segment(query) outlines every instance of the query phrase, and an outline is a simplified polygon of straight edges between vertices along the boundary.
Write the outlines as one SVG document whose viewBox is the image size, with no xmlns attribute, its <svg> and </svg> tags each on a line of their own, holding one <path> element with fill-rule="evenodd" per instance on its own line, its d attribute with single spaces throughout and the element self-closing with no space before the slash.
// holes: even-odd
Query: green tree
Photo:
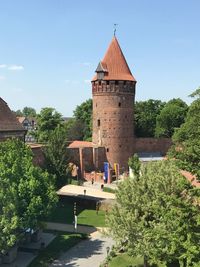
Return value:
<svg viewBox="0 0 200 267">
<path fill-rule="evenodd" d="M 77 122 L 81 123 L 83 126 L 83 140 L 91 140 L 92 136 L 92 99 L 90 99 L 80 104 L 82 105 L 77 106 L 74 112 L 74 116 Z"/>
<path fill-rule="evenodd" d="M 116 203 L 113 209 L 109 214 L 107 218 L 108 226 L 113 225 L 109 228 L 109 232 L 119 244 L 120 244 L 134 256 L 144 256 L 144 266 L 151 264 L 165 264 L 178 260 L 181 266 L 199 266 L 200 262 L 199 241 L 200 219 L 200 214 L 199 201 L 200 191 L 192 186 L 181 174 L 174 161 L 167 160 L 159 162 L 152 162 L 142 167 L 141 174 L 139 179 L 128 179 L 120 184 L 116 194 Z"/>
<path fill-rule="evenodd" d="M 70 141 L 79 140 L 83 140 L 84 138 L 84 129 L 85 127 L 82 121 L 78 120 L 74 119 L 76 118 L 72 118 L 68 121 L 67 121 L 65 126 L 66 130 L 67 140 Z"/>
<path fill-rule="evenodd" d="M 132 169 L 133 173 L 136 178 L 139 178 L 141 166 L 141 163 L 137 154 L 134 154 L 133 156 L 129 158 L 128 162 L 128 166 Z"/>
<path fill-rule="evenodd" d="M 69 156 L 67 150 L 66 136 L 66 132 L 65 128 L 59 126 L 53 131 L 52 131 L 49 137 L 47 144 L 44 149 L 46 168 L 48 172 L 56 176 L 56 186 L 58 189 L 67 183 L 68 170 Z"/>
<path fill-rule="evenodd" d="M 198 98 L 192 102 L 189 108 L 185 121 L 180 128 L 176 130 L 173 136 L 173 141 L 175 144 L 169 152 L 169 156 L 175 158 L 177 163 L 180 168 L 190 171 L 194 174 L 200 179 L 200 159 L 199 161 L 200 150 L 200 99 L 197 93 L 199 91 L 195 91 L 192 95 L 197 96 Z"/>
<path fill-rule="evenodd" d="M 19 109 L 15 111 L 13 111 L 17 117 L 19 117 L 23 116 L 23 112 Z"/>
<path fill-rule="evenodd" d="M 43 172 L 40 168 L 33 166 L 32 159 L 32 152 L 24 143 L 18 140 L 11 140 L 0 143 L 0 181 L 1 185 L 0 190 L 0 246 L 0 252 L 3 253 L 18 240 L 20 232 L 28 228 L 37 229 L 40 220 L 47 216 L 50 211 L 57 201 L 56 193 L 54 187 L 54 179 L 47 172 Z"/>
<path fill-rule="evenodd" d="M 150 99 L 149 100 L 136 102 L 134 107 L 135 133 L 137 137 L 154 137 L 155 133 L 156 123 L 156 118 L 162 109 L 165 103 L 161 102 L 163 101 Z"/>
<path fill-rule="evenodd" d="M 24 107 L 22 111 L 23 115 L 26 117 L 36 117 L 37 113 L 36 115 L 36 110 L 34 108 L 30 107 Z"/>
<path fill-rule="evenodd" d="M 56 127 L 63 124 L 62 118 L 60 113 L 58 113 L 55 109 L 50 107 L 46 107 L 41 110 L 40 114 L 38 114 L 37 119 L 37 129 L 35 133 L 35 135 L 38 141 L 41 142 L 47 142 L 48 140 L 48 138 L 52 131 L 55 130 Z"/>
<path fill-rule="evenodd" d="M 180 127 L 181 124 L 183 124 L 188 110 L 188 107 L 186 103 L 179 98 L 177 99 L 173 99 L 166 103 L 164 107 L 161 111 L 160 114 L 157 115 L 156 122 L 155 136 L 158 137 L 166 137 L 171 138 L 173 134 L 175 129 Z"/>
</svg>

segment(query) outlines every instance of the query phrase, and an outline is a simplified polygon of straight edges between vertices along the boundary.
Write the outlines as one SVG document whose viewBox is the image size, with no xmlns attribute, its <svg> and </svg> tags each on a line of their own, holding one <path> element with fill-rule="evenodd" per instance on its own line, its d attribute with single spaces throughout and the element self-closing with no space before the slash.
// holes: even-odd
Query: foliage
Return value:
<svg viewBox="0 0 200 267">
<path fill-rule="evenodd" d="M 61 253 L 65 252 L 78 243 L 83 239 L 85 239 L 85 235 L 77 233 L 75 234 L 71 233 L 67 233 L 54 231 L 55 232 L 52 233 L 57 235 L 56 237 L 44 250 L 40 251 L 39 255 L 30 263 L 28 267 L 37 267 L 41 266 L 46 267 L 60 256 Z"/>
<path fill-rule="evenodd" d="M 39 115 L 38 113 L 37 120 L 37 129 L 35 134 L 38 141 L 39 142 L 47 142 L 50 135 L 52 131 L 56 129 L 58 126 L 63 124 L 61 116 L 61 114 L 57 112 L 54 108 L 48 107 L 41 109 L 41 111 Z"/>
<path fill-rule="evenodd" d="M 92 134 L 92 99 L 90 99 L 80 104 L 82 105 L 77 106 L 74 112 L 74 116 L 76 120 L 82 123 L 84 127 L 83 128 L 83 140 L 91 140 Z"/>
<path fill-rule="evenodd" d="M 139 178 L 140 173 L 141 163 L 137 154 L 134 154 L 133 156 L 129 158 L 128 162 L 128 166 L 132 169 L 133 173 L 136 178 Z"/>
<path fill-rule="evenodd" d="M 66 122 L 66 132 L 67 140 L 70 141 L 79 140 L 83 140 L 84 138 L 84 126 L 83 122 L 79 121 L 81 120 L 75 120 L 77 119 L 74 118 L 70 119 L 70 120 Z"/>
<path fill-rule="evenodd" d="M 177 159 L 176 161 L 180 168 L 187 170 L 191 172 L 197 176 L 199 179 L 200 177 L 200 162 L 199 158 L 200 152 L 200 138 L 199 140 L 200 134 L 200 98 L 198 98 L 194 101 L 193 101 L 189 108 L 184 124 L 182 124 L 180 128 L 176 130 L 173 136 L 173 140 L 175 144 L 173 148 L 171 150 L 169 154 L 169 156 L 174 157 Z"/>
<path fill-rule="evenodd" d="M 67 183 L 68 170 L 69 158 L 68 152 L 67 149 L 66 136 L 66 132 L 65 128 L 59 125 L 56 129 L 51 131 L 49 135 L 47 144 L 44 149 L 45 163 L 47 171 L 51 174 L 55 175 L 56 179 L 56 188 L 59 188 L 58 189 Z"/>
<path fill-rule="evenodd" d="M 156 121 L 156 125 L 155 136 L 158 137 L 166 137 L 171 138 L 173 134 L 175 129 L 180 127 L 181 124 L 184 123 L 188 108 L 187 104 L 185 102 L 178 98 L 179 99 L 173 99 L 168 102 L 161 111 L 159 115 L 157 116 Z"/>
<path fill-rule="evenodd" d="M 199 226 L 200 222 L 199 203 L 200 192 L 189 183 L 180 173 L 174 161 L 152 162 L 143 166 L 139 180 L 135 179 L 128 179 L 119 185 L 119 188 L 116 194 L 117 202 L 113 210 L 108 217 L 108 226 L 111 225 L 110 232 L 115 239 L 127 250 L 134 256 L 141 256 L 146 258 L 151 263 L 160 264 L 164 264 L 178 259 L 181 264 L 185 261 L 185 266 L 191 266 L 190 264 L 200 263 L 199 240 Z"/>
<path fill-rule="evenodd" d="M 0 144 L 0 180 L 1 184 L 0 191 L 0 233 L 1 231 L 0 240 L 0 252 L 4 252 L 9 247 L 15 244 L 19 236 L 20 231 L 30 228 L 36 229 L 38 226 L 39 220 L 47 216 L 56 202 L 57 198 L 54 190 L 53 179 L 47 172 L 43 172 L 38 168 L 33 166 L 32 159 L 32 152 L 25 144 L 18 140 L 9 140 L 11 141 L 6 141 Z"/>
<path fill-rule="evenodd" d="M 77 106 L 74 112 L 74 118 L 70 119 L 66 124 L 67 140 L 71 141 L 76 140 L 86 140 L 90 141 L 92 137 L 92 99 L 90 99 L 80 104 L 82 105 Z"/>
<path fill-rule="evenodd" d="M 146 101 L 140 101 L 135 103 L 134 111 L 135 127 L 135 133 L 137 137 L 154 137 L 155 133 L 156 123 L 156 118 L 162 109 L 165 103 L 159 100 L 156 100 L 150 99 Z"/>
<path fill-rule="evenodd" d="M 24 107 L 22 111 L 23 115 L 26 117 L 36 117 L 37 113 L 36 115 L 36 110 L 34 108 L 30 107 Z"/>
<path fill-rule="evenodd" d="M 23 114 L 21 110 L 19 109 L 15 111 L 13 111 L 17 117 L 19 117 L 23 116 Z"/>
<path fill-rule="evenodd" d="M 20 109 L 16 111 L 15 112 L 16 116 L 22 117 L 20 116 L 29 117 L 36 117 L 37 113 L 36 115 L 36 110 L 34 108 L 30 107 L 24 107 L 22 111 Z"/>
</svg>

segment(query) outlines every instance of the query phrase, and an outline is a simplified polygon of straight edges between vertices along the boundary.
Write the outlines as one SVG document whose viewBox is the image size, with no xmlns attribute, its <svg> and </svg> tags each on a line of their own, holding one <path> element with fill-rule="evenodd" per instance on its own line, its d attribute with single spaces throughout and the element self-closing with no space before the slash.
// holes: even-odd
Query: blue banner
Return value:
<svg viewBox="0 0 200 267">
<path fill-rule="evenodd" d="M 104 180 L 107 184 L 109 173 L 109 163 L 108 162 L 104 162 Z"/>
</svg>

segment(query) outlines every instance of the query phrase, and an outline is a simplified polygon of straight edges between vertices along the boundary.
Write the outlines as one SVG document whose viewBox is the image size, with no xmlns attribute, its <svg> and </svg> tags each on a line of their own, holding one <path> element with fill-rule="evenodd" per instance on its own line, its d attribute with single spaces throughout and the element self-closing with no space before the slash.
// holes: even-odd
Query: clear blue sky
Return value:
<svg viewBox="0 0 200 267">
<path fill-rule="evenodd" d="M 34 107 L 38 111 L 43 107 L 50 106 L 55 108 L 65 116 L 71 116 L 76 106 L 91 97 L 91 86 L 90 81 L 94 74 L 95 69 L 98 63 L 103 56 L 113 36 L 113 24 L 118 23 L 117 37 L 131 70 L 137 81 L 136 100 L 145 100 L 150 98 L 164 100 L 179 97 L 188 102 L 188 95 L 200 85 L 200 0 L 169 0 L 165 1 L 157 0 L 103 0 L 99 1 L 81 0 L 0 0 L 0 95 L 9 105 L 14 110 L 29 106 Z"/>
</svg>

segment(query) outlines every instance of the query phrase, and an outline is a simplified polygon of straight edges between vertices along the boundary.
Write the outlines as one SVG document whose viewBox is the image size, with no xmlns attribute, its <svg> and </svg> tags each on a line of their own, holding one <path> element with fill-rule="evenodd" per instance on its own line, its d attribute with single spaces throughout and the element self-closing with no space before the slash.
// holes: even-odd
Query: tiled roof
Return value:
<svg viewBox="0 0 200 267">
<path fill-rule="evenodd" d="M 84 141 L 74 141 L 67 147 L 70 148 L 80 148 L 89 147 L 93 147 L 93 143 L 92 142 Z"/>
<path fill-rule="evenodd" d="M 26 118 L 27 117 L 22 117 L 24 116 L 20 117 L 19 116 L 17 117 L 16 117 L 18 121 L 22 124 Z"/>
<path fill-rule="evenodd" d="M 15 115 L 10 109 L 5 101 L 1 98 L 0 99 L 0 131 L 24 131 L 24 129 L 17 119 Z"/>
<path fill-rule="evenodd" d="M 136 81 L 131 72 L 121 49 L 118 42 L 117 38 L 114 36 L 103 59 L 99 64 L 98 66 L 102 66 L 106 71 L 103 80 L 115 80 L 132 81 Z M 93 79 L 93 81 L 97 80 L 97 74 Z"/>
</svg>

